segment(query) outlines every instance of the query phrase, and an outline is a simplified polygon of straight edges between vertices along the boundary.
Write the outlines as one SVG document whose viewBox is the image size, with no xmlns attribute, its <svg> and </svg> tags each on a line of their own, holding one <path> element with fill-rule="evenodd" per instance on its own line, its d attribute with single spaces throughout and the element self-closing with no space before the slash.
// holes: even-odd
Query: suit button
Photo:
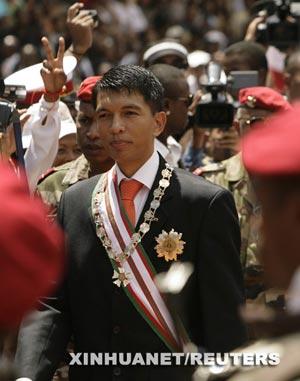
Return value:
<svg viewBox="0 0 300 381">
<path fill-rule="evenodd" d="M 120 326 L 116 325 L 113 327 L 113 332 L 114 334 L 118 334 L 119 333 L 121 329 Z"/>
<path fill-rule="evenodd" d="M 121 369 L 118 367 L 114 367 L 113 370 L 113 375 L 116 376 L 120 376 L 121 374 Z"/>
</svg>

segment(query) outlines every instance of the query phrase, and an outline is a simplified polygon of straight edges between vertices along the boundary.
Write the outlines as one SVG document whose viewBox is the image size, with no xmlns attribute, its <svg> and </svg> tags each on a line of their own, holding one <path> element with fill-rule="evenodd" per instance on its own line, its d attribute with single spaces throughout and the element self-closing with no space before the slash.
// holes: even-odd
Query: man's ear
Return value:
<svg viewBox="0 0 300 381">
<path fill-rule="evenodd" d="M 166 124 L 167 118 L 166 113 L 165 111 L 162 111 L 155 113 L 154 118 L 155 121 L 154 134 L 155 137 L 159 136 L 164 130 Z"/>
</svg>

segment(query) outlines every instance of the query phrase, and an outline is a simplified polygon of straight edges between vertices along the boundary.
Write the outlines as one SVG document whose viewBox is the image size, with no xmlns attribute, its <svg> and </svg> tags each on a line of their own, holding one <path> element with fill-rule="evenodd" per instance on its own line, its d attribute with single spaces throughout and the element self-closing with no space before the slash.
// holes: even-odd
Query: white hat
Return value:
<svg viewBox="0 0 300 381">
<path fill-rule="evenodd" d="M 208 53 L 204 51 L 200 50 L 195 50 L 197 51 L 194 51 L 188 55 L 188 63 L 191 68 L 195 68 L 201 65 L 203 66 L 207 65 L 210 61 L 211 59 L 211 55 Z"/>
<path fill-rule="evenodd" d="M 71 115 L 68 107 L 65 103 L 60 101 L 59 104 L 59 112 L 61 120 L 61 131 L 60 129 L 59 139 L 60 139 L 65 136 L 71 134 L 76 134 L 76 125 Z"/>
<path fill-rule="evenodd" d="M 228 39 L 224 33 L 218 30 L 210 30 L 212 31 L 208 31 L 204 36 L 204 40 L 205 40 L 210 43 L 218 43 L 220 47 L 221 50 L 226 48 L 226 47 L 228 44 Z"/>
<path fill-rule="evenodd" d="M 182 45 L 179 43 L 171 41 L 165 41 L 158 43 L 146 50 L 143 56 L 143 59 L 144 63 L 151 64 L 157 59 L 167 55 L 175 55 L 180 57 L 186 60 L 187 58 L 188 52 L 186 48 Z"/>
<path fill-rule="evenodd" d="M 76 125 L 74 121 L 66 104 L 60 101 L 58 111 L 60 116 L 61 122 L 61 127 L 60 131 L 59 138 L 60 139 L 65 136 L 71 134 L 76 134 Z M 23 148 L 28 148 L 30 144 L 32 137 L 32 124 L 36 114 L 39 112 L 39 103 L 36 103 L 28 108 L 26 114 L 30 114 L 31 116 L 24 125 L 22 132 L 22 140 Z"/>
<path fill-rule="evenodd" d="M 4 82 L 7 85 L 20 85 L 25 86 L 27 92 L 32 91 L 44 91 L 44 83 L 40 73 L 40 69 L 41 70 L 43 66 L 42 62 L 37 64 L 33 65 L 20 70 L 12 74 L 5 79 Z M 65 56 L 63 59 L 63 68 L 68 80 L 72 79 L 72 73 L 75 68 L 77 64 L 77 59 L 73 56 Z"/>
</svg>

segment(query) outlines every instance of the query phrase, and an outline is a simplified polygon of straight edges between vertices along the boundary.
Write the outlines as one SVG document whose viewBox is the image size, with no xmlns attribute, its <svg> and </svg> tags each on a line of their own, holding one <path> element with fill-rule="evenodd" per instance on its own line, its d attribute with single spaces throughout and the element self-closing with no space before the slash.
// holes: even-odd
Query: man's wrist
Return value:
<svg viewBox="0 0 300 381">
<path fill-rule="evenodd" d="M 52 103 L 57 102 L 55 101 L 59 100 L 59 98 L 61 91 L 54 92 L 50 92 L 46 91 L 44 94 L 44 98 L 46 102 Z"/>
<path fill-rule="evenodd" d="M 75 46 L 72 44 L 71 44 L 67 51 L 68 52 L 75 56 L 75 57 L 80 59 L 83 55 L 84 56 L 88 49 L 80 47 L 81 46 Z"/>
</svg>

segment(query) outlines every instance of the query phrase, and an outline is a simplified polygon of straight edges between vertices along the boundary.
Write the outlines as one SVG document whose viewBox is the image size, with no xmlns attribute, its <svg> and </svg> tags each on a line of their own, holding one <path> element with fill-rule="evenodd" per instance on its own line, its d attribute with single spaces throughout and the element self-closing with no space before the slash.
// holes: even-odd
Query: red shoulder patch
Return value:
<svg viewBox="0 0 300 381">
<path fill-rule="evenodd" d="M 200 166 L 199 168 L 196 168 L 193 172 L 194 175 L 201 176 L 203 175 L 203 170 Z"/>
<path fill-rule="evenodd" d="M 50 168 L 44 173 L 39 177 L 37 184 L 38 185 L 46 178 L 50 175 L 54 173 L 55 171 L 56 173 L 56 169 L 53 167 L 54 168 Z"/>
</svg>

